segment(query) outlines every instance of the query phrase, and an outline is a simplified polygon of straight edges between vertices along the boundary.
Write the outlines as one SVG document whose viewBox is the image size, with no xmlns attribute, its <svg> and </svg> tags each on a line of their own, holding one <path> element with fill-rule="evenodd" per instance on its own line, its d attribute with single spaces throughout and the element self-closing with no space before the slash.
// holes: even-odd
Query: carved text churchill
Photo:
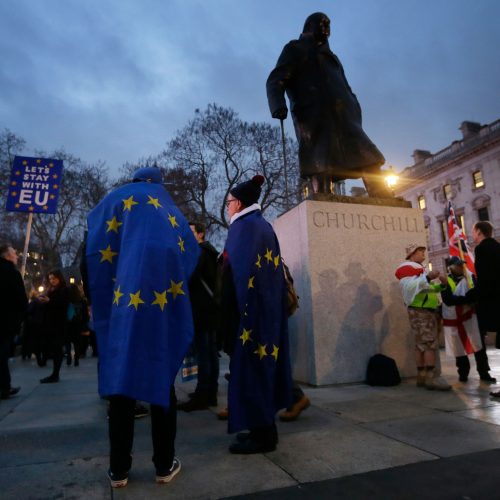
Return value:
<svg viewBox="0 0 500 500">
<path fill-rule="evenodd" d="M 424 232 L 423 223 L 416 217 L 389 216 L 376 214 L 370 215 L 355 213 L 329 212 L 324 211 L 313 211 L 313 225 L 320 228 L 331 228 L 355 230 L 380 231 L 408 232 L 415 233 Z"/>
</svg>

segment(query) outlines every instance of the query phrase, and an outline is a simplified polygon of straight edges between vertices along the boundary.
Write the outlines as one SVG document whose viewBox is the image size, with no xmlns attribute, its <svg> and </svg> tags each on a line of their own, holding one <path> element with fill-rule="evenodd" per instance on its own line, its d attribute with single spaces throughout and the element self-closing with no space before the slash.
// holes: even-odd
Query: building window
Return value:
<svg viewBox="0 0 500 500">
<path fill-rule="evenodd" d="M 482 172 L 478 170 L 478 171 L 473 172 L 473 179 L 474 187 L 477 188 L 483 187 L 485 185 L 484 182 L 482 175 Z"/>
<path fill-rule="evenodd" d="M 489 221 L 489 218 L 488 207 L 483 207 L 478 209 L 478 217 L 479 221 Z"/>
<path fill-rule="evenodd" d="M 445 246 L 445 244 L 448 244 L 448 228 L 447 221 L 445 220 L 441 220 L 443 221 L 440 221 L 441 230 L 442 242 L 443 246 Z"/>
<path fill-rule="evenodd" d="M 443 192 L 446 200 L 447 199 L 451 199 L 452 191 L 451 185 L 449 184 L 445 184 L 443 187 Z"/>
<path fill-rule="evenodd" d="M 422 195 L 417 197 L 419 198 L 417 199 L 419 208 L 422 210 L 426 209 L 426 201 L 424 196 Z"/>
</svg>

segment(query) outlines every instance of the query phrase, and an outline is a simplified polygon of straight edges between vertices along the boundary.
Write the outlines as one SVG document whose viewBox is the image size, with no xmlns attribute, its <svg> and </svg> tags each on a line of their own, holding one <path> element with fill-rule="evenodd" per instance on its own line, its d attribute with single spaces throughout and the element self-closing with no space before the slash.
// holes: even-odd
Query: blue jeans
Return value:
<svg viewBox="0 0 500 500">
<path fill-rule="evenodd" d="M 219 366 L 219 360 L 216 341 L 216 334 L 214 331 L 195 333 L 194 344 L 198 366 L 198 380 L 195 392 L 200 394 L 204 393 L 210 396 L 216 396 L 218 388 Z"/>
</svg>

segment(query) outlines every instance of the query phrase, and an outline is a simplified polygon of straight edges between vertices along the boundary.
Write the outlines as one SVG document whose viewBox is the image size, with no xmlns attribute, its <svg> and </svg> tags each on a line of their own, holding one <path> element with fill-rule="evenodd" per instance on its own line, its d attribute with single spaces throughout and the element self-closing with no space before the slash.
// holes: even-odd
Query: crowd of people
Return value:
<svg viewBox="0 0 500 500">
<path fill-rule="evenodd" d="M 446 349 L 447 353 L 455 357 L 460 382 L 467 383 L 470 370 L 469 354 L 474 354 L 477 370 L 481 381 L 488 383 L 496 383 L 496 378 L 491 376 L 485 344 L 485 338 L 488 332 L 497 333 L 497 347 L 500 346 L 500 315 L 498 309 L 500 302 L 500 244 L 493 237 L 493 225 L 487 221 L 479 221 L 473 226 L 472 233 L 475 244 L 475 274 L 470 273 L 465 260 L 457 256 L 450 257 L 447 261 L 448 274 L 443 274 L 438 271 L 429 271 L 424 268 L 426 246 L 411 243 L 406 249 L 406 260 L 397 267 L 395 275 L 400 284 L 404 302 L 407 308 L 410 325 L 415 339 L 415 356 L 417 371 L 417 386 L 424 387 L 430 390 L 450 390 L 452 386 L 441 376 L 437 362 L 439 358 L 439 328 L 441 321 L 444 328 Z M 500 397 L 500 392 L 491 392 L 493 396 Z"/>
<path fill-rule="evenodd" d="M 73 284 L 67 285 L 61 270 L 52 270 L 47 274 L 44 284 L 32 289 L 27 296 L 21 275 L 17 269 L 18 256 L 16 250 L 8 244 L 2 244 L 0 248 L 0 274 L 2 279 L 1 294 L 1 309 L 7 325 L 2 329 L 1 342 L 1 375 L 0 382 L 2 400 L 20 392 L 20 387 L 11 387 L 8 359 L 13 353 L 17 346 L 21 346 L 21 356 L 23 360 L 29 360 L 34 356 L 39 367 L 46 367 L 48 361 L 52 359 L 52 373 L 40 379 L 40 383 L 54 383 L 59 382 L 60 369 L 65 357 L 68 365 L 79 366 L 80 357 L 85 356 L 90 342 L 93 355 L 98 355 L 94 332 L 89 327 L 89 316 L 88 305 L 80 286 Z"/>
<path fill-rule="evenodd" d="M 22 357 L 29 360 L 33 355 L 42 368 L 52 359 L 52 372 L 39 381 L 43 383 L 58 383 L 64 356 L 68 365 L 78 366 L 93 334 L 98 340 L 92 351 L 99 352 L 98 379 L 100 397 L 108 400 L 110 455 L 108 475 L 112 488 L 127 486 L 132 460 L 135 418 L 149 414 L 140 402 L 149 403 L 156 483 L 169 483 L 181 469 L 181 462 L 175 454 L 177 410 L 196 411 L 218 405 L 219 351 L 229 354 L 228 405 L 218 416 L 228 420 L 228 432 L 237 435 L 229 450 L 233 454 L 265 453 L 276 449 L 279 435 L 274 420 L 279 409 L 281 421 L 294 421 L 311 403 L 298 384 L 292 382 L 288 338 L 287 283 L 279 243 L 271 225 L 263 218 L 258 202 L 264 178 L 258 175 L 231 188 L 225 203 L 230 226 L 223 250 L 220 254 L 205 238 L 206 227 L 198 221 L 187 222 L 163 186 L 159 169 L 152 167 L 137 170 L 131 182 L 110 192 L 88 216 L 88 231 L 81 268 L 84 292 L 75 284 L 67 286 L 63 274 L 55 269 L 47 275 L 46 289 L 31 291 L 28 303 L 21 274 L 17 271 L 17 252 L 9 245 L 0 246 L 0 307 L 6 321 L 0 339 L 0 386 L 2 399 L 16 395 L 20 388 L 11 385 L 8 361 L 13 337 L 22 329 Z M 474 226 L 477 274 L 474 283 L 464 272 L 464 261 L 455 257 L 449 260 L 449 276 L 424 269 L 426 247 L 412 243 L 406 249 L 405 260 L 396 271 L 414 336 L 418 386 L 433 390 L 450 390 L 450 386 L 439 373 L 438 326 L 441 311 L 449 351 L 455 355 L 460 382 L 466 382 L 470 371 L 469 354 L 474 353 L 481 381 L 493 383 L 484 342 L 486 332 L 500 330 L 498 321 L 500 246 L 492 237 L 492 225 L 481 221 Z M 187 401 L 177 402 L 174 383 L 183 359 L 189 353 L 197 359 L 198 381 Z M 478 325 L 474 305 L 479 315 Z"/>
</svg>

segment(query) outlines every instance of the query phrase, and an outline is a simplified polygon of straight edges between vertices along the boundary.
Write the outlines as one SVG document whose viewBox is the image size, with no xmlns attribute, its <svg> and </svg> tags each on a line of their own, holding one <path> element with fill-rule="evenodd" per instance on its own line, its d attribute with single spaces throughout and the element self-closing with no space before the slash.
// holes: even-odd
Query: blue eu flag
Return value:
<svg viewBox="0 0 500 500">
<path fill-rule="evenodd" d="M 122 395 L 167 407 L 169 403 L 169 391 L 193 336 L 192 313 L 187 289 L 189 278 L 197 263 L 199 247 L 185 219 L 161 185 L 144 182 L 126 184 L 108 194 L 88 216 L 88 233 L 86 254 L 93 319 L 98 341 L 99 359 L 99 392 L 101 396 Z"/>
<path fill-rule="evenodd" d="M 264 219 L 259 211 L 254 211 L 234 221 L 230 227 L 224 253 L 226 264 L 230 267 L 236 291 L 240 320 L 234 351 L 231 356 L 228 400 L 229 404 L 229 433 L 273 425 L 276 411 L 281 408 L 289 406 L 291 401 L 291 381 L 286 302 L 286 289 L 279 245 L 275 234 L 270 224 Z"/>
</svg>

